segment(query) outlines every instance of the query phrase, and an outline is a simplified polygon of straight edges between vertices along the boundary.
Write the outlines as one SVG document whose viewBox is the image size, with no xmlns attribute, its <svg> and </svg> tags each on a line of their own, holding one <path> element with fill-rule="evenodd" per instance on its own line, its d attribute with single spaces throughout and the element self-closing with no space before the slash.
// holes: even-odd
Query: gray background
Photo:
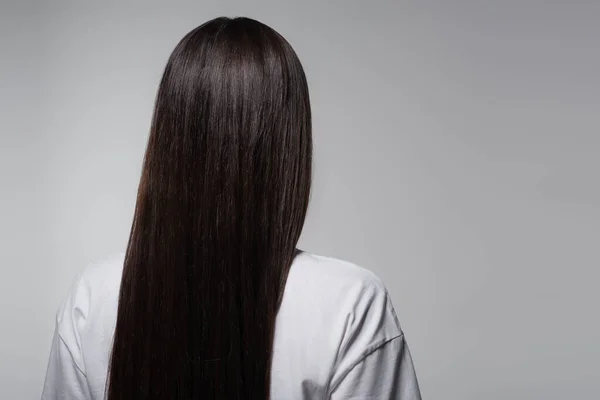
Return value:
<svg viewBox="0 0 600 400">
<path fill-rule="evenodd" d="M 311 209 L 301 243 L 306 250 L 350 260 L 374 270 L 388 285 L 413 354 L 425 399 L 600 399 L 600 325 L 598 307 L 600 227 L 599 153 L 600 137 L 600 1 L 302 1 L 296 2 L 144 2 L 3 2 L 0 14 L 0 215 L 0 399 L 39 399 L 57 307 L 75 276 L 87 263 L 122 250 L 127 238 L 156 86 L 169 53 L 185 33 L 206 20 L 221 15 L 246 15 L 262 20 L 286 36 L 300 55 L 309 79 L 314 110 L 315 180 Z"/>
</svg>

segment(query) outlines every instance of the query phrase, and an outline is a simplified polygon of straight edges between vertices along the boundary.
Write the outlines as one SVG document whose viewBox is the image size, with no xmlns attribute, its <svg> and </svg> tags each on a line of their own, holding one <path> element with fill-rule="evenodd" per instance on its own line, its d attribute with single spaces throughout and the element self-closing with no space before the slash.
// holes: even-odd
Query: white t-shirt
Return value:
<svg viewBox="0 0 600 400">
<path fill-rule="evenodd" d="M 416 400 L 421 398 L 410 354 L 387 291 L 379 279 L 370 271 L 340 260 L 304 253 L 297 256 L 290 270 L 276 324 L 271 377 L 271 399 L 375 399 Z M 123 255 L 109 261 L 89 266 L 78 278 L 71 293 L 60 307 L 42 396 L 42 400 L 59 399 L 103 399 L 112 338 L 116 320 L 118 297 L 123 264 Z"/>
</svg>

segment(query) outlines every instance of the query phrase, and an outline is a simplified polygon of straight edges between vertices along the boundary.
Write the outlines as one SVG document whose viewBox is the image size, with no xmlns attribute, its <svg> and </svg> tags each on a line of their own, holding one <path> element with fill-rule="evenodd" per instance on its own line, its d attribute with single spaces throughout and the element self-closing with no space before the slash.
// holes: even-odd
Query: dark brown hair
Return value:
<svg viewBox="0 0 600 400">
<path fill-rule="evenodd" d="M 268 399 L 270 389 L 270 370 L 276 317 L 290 266 L 297 252 L 296 247 L 304 222 L 309 199 L 311 172 L 311 116 L 307 83 L 301 64 L 292 48 L 284 38 L 264 24 L 247 18 L 218 18 L 202 25 L 186 35 L 171 54 L 159 86 L 121 283 L 117 319 L 107 384 L 107 399 Z"/>
</svg>

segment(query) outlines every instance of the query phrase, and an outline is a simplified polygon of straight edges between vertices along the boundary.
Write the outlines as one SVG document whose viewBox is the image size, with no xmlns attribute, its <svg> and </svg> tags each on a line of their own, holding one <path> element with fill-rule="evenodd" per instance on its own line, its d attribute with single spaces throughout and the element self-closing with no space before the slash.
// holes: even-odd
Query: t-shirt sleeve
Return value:
<svg viewBox="0 0 600 400">
<path fill-rule="evenodd" d="M 42 400 L 74 399 L 81 400 L 91 398 L 88 387 L 85 374 L 75 362 L 71 353 L 65 342 L 56 330 L 54 335 L 42 395 Z"/>
<path fill-rule="evenodd" d="M 389 295 L 383 283 L 376 276 L 372 276 L 363 283 L 360 292 L 349 292 L 349 299 L 347 303 L 353 305 L 347 313 L 343 337 L 339 349 L 329 388 L 330 400 L 353 399 L 419 400 L 421 398 L 410 352 Z"/>
<path fill-rule="evenodd" d="M 80 333 L 85 325 L 89 303 L 89 296 L 79 277 L 76 281 L 72 291 L 60 307 L 57 313 L 56 326 L 51 347 L 45 380 L 42 393 L 41 400 L 68 399 L 78 400 L 91 399 L 86 377 L 81 346 L 81 338 Z"/>
<path fill-rule="evenodd" d="M 330 396 L 330 400 L 353 399 L 367 399 L 372 400 L 376 399 L 397 400 L 420 400 L 421 396 L 409 349 L 403 336 L 399 336 L 382 344 L 353 365 L 332 391 Z"/>
</svg>

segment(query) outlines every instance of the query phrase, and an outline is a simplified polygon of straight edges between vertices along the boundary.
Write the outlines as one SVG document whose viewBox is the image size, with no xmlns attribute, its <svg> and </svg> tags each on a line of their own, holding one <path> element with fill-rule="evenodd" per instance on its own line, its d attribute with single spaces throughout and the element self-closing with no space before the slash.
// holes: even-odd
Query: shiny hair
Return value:
<svg viewBox="0 0 600 400">
<path fill-rule="evenodd" d="M 307 83 L 301 63 L 289 43 L 270 27 L 249 18 L 216 18 L 189 32 L 179 43 L 170 56 L 159 86 L 124 265 L 106 391 L 108 399 L 269 399 L 270 375 L 276 317 L 290 267 L 298 251 L 296 247 L 305 219 L 310 195 L 312 147 L 310 102 Z"/>
</svg>

